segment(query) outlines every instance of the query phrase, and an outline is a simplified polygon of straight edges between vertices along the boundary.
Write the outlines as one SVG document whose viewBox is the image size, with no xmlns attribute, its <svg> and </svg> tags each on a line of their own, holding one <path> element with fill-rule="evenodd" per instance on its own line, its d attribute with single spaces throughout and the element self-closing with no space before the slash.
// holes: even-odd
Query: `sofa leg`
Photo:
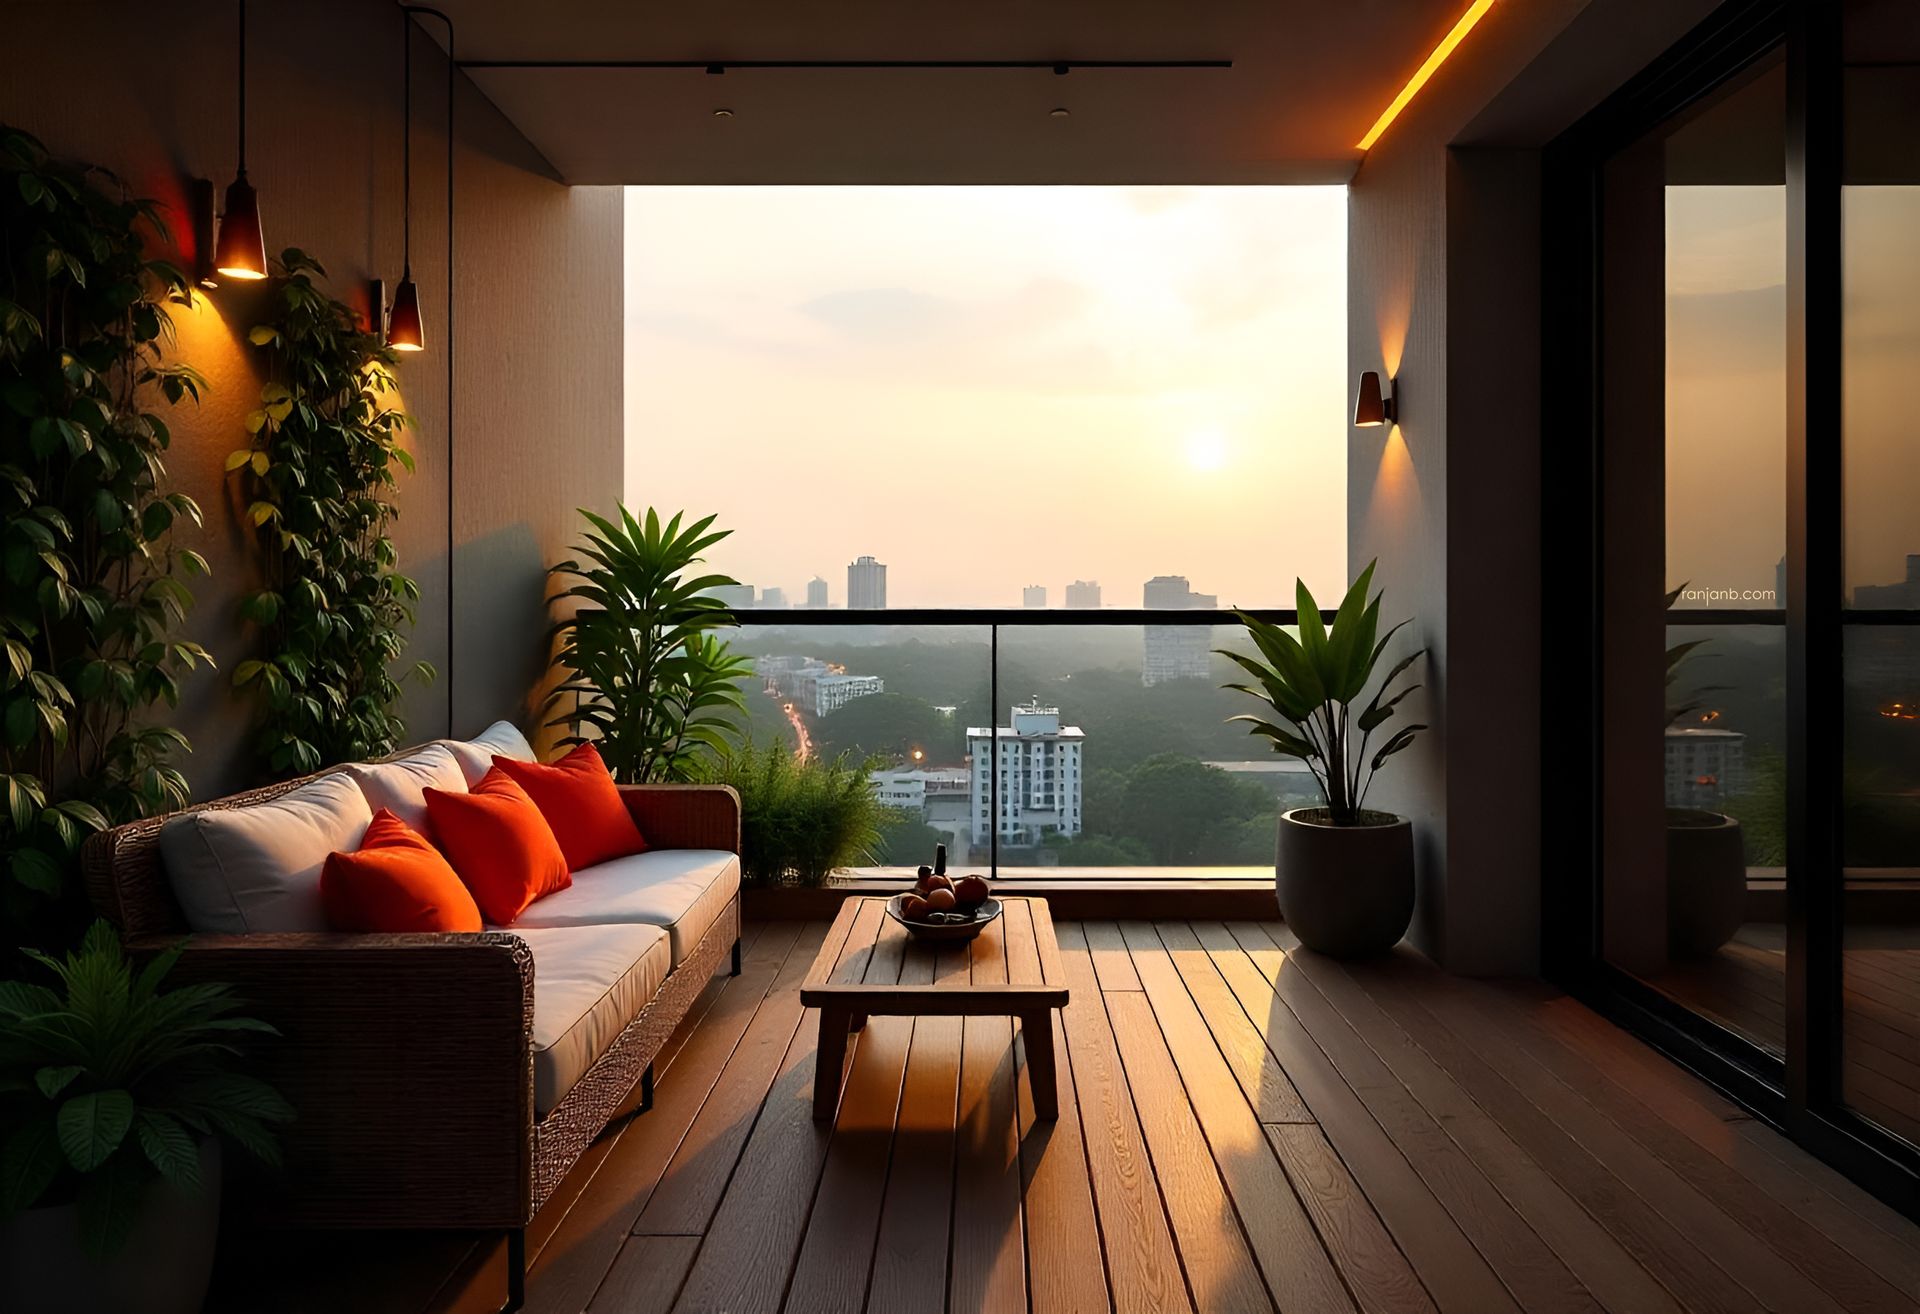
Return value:
<svg viewBox="0 0 1920 1314">
<path fill-rule="evenodd" d="M 653 1064 L 649 1063 L 642 1075 L 640 1085 L 641 1093 L 640 1112 L 650 1111 L 654 1103 L 654 1092 L 655 1072 Z"/>
<path fill-rule="evenodd" d="M 742 970 L 741 949 L 741 939 L 737 936 L 731 948 L 731 966 L 730 975 L 736 977 L 740 975 Z"/>
<path fill-rule="evenodd" d="M 526 1236 L 524 1228 L 514 1228 L 506 1232 L 507 1250 L 507 1301 L 501 1308 L 500 1314 L 513 1314 L 525 1305 L 526 1254 Z"/>
</svg>

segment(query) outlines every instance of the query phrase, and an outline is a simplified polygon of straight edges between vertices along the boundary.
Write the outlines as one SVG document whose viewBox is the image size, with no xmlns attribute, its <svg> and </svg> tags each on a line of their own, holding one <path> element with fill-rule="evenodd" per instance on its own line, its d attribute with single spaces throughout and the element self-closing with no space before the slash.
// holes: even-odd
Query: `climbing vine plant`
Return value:
<svg viewBox="0 0 1920 1314">
<path fill-rule="evenodd" d="M 233 684 L 258 694 L 261 711 L 255 751 L 267 772 L 278 777 L 308 772 L 331 763 L 379 756 L 399 747 L 406 727 L 396 709 L 402 688 L 394 671 L 415 618 L 418 585 L 397 569 L 397 551 L 390 533 L 399 471 L 413 472 L 415 462 L 400 440 L 412 420 L 392 402 L 394 356 L 377 335 L 360 330 L 351 310 L 316 285 L 326 272 L 310 255 L 291 247 L 275 261 L 271 319 L 251 329 L 250 340 L 265 355 L 267 381 L 247 422 L 251 443 L 229 454 L 225 466 L 242 484 L 247 515 L 262 554 L 264 587 L 243 597 L 240 612 L 263 632 L 264 653 L 234 667 Z M 430 680 L 434 669 L 422 661 L 409 673 Z"/>
<path fill-rule="evenodd" d="M 185 579 L 207 570 L 203 557 L 172 544 L 172 530 L 183 520 L 198 526 L 201 512 L 190 496 L 167 489 L 168 426 L 152 406 L 198 398 L 204 380 L 192 367 L 162 357 L 174 343 L 169 306 L 191 303 L 191 292 L 177 267 L 146 256 L 143 232 L 167 240 L 155 203 L 130 197 L 122 182 L 102 170 L 54 161 L 34 137 L 0 126 L 0 502 L 5 505 L 0 540 L 0 634 L 5 654 L 0 676 L 1 894 L 10 927 L 31 938 L 27 923 L 77 898 L 77 851 L 87 834 L 112 824 L 178 808 L 189 794 L 176 760 L 190 746 L 178 730 L 148 721 L 156 706 L 177 704 L 181 674 L 209 661 L 201 646 L 177 635 L 193 598 Z"/>
</svg>

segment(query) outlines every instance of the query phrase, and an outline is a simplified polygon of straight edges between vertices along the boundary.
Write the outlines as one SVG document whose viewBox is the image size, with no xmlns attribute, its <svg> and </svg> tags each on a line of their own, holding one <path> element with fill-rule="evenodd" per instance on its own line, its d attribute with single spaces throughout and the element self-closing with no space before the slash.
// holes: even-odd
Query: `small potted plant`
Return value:
<svg viewBox="0 0 1920 1314">
<path fill-rule="evenodd" d="M 1373 745 L 1373 736 L 1395 716 L 1397 706 L 1418 684 L 1392 691 L 1393 683 L 1425 650 L 1402 657 L 1379 682 L 1371 698 L 1356 711 L 1389 642 L 1406 620 L 1379 634 L 1381 595 L 1367 596 L 1376 563 L 1370 563 L 1350 588 L 1328 626 L 1304 582 L 1296 581 L 1299 639 L 1282 628 L 1235 611 L 1260 656 L 1218 650 L 1248 672 L 1257 683 L 1225 685 L 1261 701 L 1271 711 L 1228 718 L 1249 723 L 1249 733 L 1266 738 L 1276 752 L 1304 760 L 1320 790 L 1322 805 L 1285 811 L 1279 819 L 1276 852 L 1276 888 L 1281 914 L 1306 947 L 1335 956 L 1354 956 L 1384 951 L 1400 941 L 1412 919 L 1415 888 L 1411 822 L 1407 818 L 1363 806 L 1374 776 L 1387 759 L 1406 748 L 1426 725 L 1405 725 Z"/>
<path fill-rule="evenodd" d="M 1669 954 L 1683 959 L 1709 956 L 1730 940 L 1744 920 L 1747 889 L 1745 842 L 1739 820 L 1720 811 L 1671 803 L 1666 808 L 1667 909 Z M 1709 641 L 1700 638 L 1666 648 L 1664 684 L 1670 698 L 1689 657 Z M 1695 686 L 1684 701 L 1667 704 L 1665 729 L 1672 734 L 1679 722 L 1703 708 L 1702 695 L 1723 691 L 1724 685 Z M 1665 608 L 1670 611 L 1687 586 L 1685 582 L 1665 595 Z"/>
<path fill-rule="evenodd" d="M 89 929 L 79 949 L 60 960 L 25 950 L 57 978 L 60 989 L 24 981 L 0 982 L 0 1306 L 13 1314 L 58 1310 L 112 1310 L 124 1314 L 193 1314 L 205 1299 L 218 1228 L 222 1140 L 268 1162 L 278 1157 L 272 1126 L 292 1119 L 292 1110 L 269 1085 L 237 1069 L 237 1040 L 249 1033 L 273 1033 L 265 1022 L 231 1015 L 239 1003 L 224 984 L 196 984 L 165 992 L 159 987 L 181 951 L 164 951 L 135 973 L 113 928 L 102 920 Z"/>
</svg>

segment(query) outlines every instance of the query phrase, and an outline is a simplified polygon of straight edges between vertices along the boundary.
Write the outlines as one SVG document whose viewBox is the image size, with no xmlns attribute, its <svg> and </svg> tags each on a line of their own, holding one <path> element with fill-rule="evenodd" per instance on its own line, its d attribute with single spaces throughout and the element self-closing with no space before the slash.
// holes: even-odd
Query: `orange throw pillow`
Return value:
<svg viewBox="0 0 1920 1314">
<path fill-rule="evenodd" d="M 330 925 L 336 930 L 360 932 L 476 932 L 482 929 L 481 915 L 473 897 L 440 851 L 386 808 L 374 815 L 357 852 L 331 852 L 323 865 L 320 882 L 321 899 Z"/>
<path fill-rule="evenodd" d="M 573 872 L 619 857 L 644 852 L 648 846 L 595 746 L 584 743 L 550 766 L 495 756 L 494 769 L 503 772 L 524 788 L 550 826 Z"/>
<path fill-rule="evenodd" d="M 433 829 L 460 880 L 466 885 L 487 921 L 501 925 L 511 924 L 534 900 L 570 886 L 571 881 L 565 857 L 549 826 L 525 791 L 496 767 L 488 771 L 469 793 L 451 792 L 429 787 L 422 791 Z"/>
</svg>

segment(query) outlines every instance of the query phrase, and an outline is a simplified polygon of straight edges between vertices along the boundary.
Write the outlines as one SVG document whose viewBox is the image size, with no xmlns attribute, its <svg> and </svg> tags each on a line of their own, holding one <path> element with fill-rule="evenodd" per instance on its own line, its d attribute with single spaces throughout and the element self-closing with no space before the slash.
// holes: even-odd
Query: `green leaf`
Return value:
<svg viewBox="0 0 1920 1314">
<path fill-rule="evenodd" d="M 77 1077 L 86 1069 L 79 1065 L 60 1065 L 40 1068 L 35 1074 L 35 1084 L 43 1095 L 50 1100 L 55 1098 Z"/>
<path fill-rule="evenodd" d="M 225 471 L 230 473 L 248 465 L 255 453 L 251 448 L 242 448 L 230 452 L 225 460 Z"/>
<path fill-rule="evenodd" d="M 63 1162 L 53 1116 L 34 1116 L 15 1127 L 0 1150 L 0 1215 L 11 1214 L 34 1205 L 57 1177 Z"/>
<path fill-rule="evenodd" d="M 178 1121 L 164 1113 L 153 1109 L 141 1109 L 137 1115 L 135 1125 L 137 1139 L 148 1161 L 164 1179 L 184 1189 L 192 1190 L 199 1184 L 198 1150 L 193 1138 Z"/>
<path fill-rule="evenodd" d="M 122 1143 L 131 1124 L 135 1105 L 131 1094 L 122 1088 L 76 1096 L 62 1105 L 57 1116 L 57 1131 L 60 1148 L 74 1170 L 84 1174 L 99 1168 Z"/>
</svg>

